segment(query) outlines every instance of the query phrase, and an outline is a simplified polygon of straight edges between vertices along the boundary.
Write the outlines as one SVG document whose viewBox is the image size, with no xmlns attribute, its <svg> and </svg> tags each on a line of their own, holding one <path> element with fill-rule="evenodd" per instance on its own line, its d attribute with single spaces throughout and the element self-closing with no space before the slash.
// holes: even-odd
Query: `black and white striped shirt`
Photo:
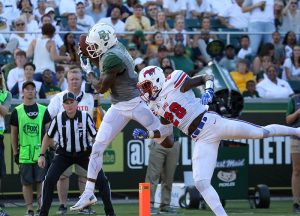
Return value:
<svg viewBox="0 0 300 216">
<path fill-rule="evenodd" d="M 77 110 L 75 117 L 71 119 L 67 116 L 66 112 L 60 112 L 56 117 L 52 119 L 47 133 L 50 138 L 54 138 L 55 133 L 58 132 L 58 147 L 66 152 L 71 153 L 77 153 L 85 151 L 92 148 L 92 144 L 89 137 L 95 137 L 97 132 L 95 127 L 94 122 L 91 117 L 88 113 L 83 111 Z"/>
</svg>

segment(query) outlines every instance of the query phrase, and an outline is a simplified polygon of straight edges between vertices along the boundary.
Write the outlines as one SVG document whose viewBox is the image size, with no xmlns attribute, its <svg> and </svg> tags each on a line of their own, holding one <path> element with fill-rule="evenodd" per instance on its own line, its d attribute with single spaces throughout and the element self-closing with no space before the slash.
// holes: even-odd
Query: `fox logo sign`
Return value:
<svg viewBox="0 0 300 216">
<path fill-rule="evenodd" d="M 30 123 L 29 124 L 25 124 L 23 128 L 23 132 L 27 135 L 31 137 L 33 137 L 38 136 L 39 132 L 39 128 L 38 124 Z"/>
<path fill-rule="evenodd" d="M 155 72 L 155 67 L 154 67 L 150 69 L 145 71 L 143 75 L 144 75 L 145 78 L 148 73 L 151 77 Z"/>
</svg>

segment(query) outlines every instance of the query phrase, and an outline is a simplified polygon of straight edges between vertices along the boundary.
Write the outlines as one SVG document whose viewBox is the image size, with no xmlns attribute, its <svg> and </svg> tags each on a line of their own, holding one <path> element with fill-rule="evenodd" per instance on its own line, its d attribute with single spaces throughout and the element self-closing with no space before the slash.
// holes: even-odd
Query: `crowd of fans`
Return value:
<svg viewBox="0 0 300 216">
<path fill-rule="evenodd" d="M 185 70 L 191 77 L 208 64 L 200 51 L 200 44 L 209 42 L 218 39 L 228 42 L 225 35 L 215 33 L 234 31 L 240 33 L 232 36 L 229 44 L 227 43 L 223 55 L 216 57 L 224 73 L 230 73 L 238 88 L 245 97 L 280 98 L 286 98 L 295 93 L 288 82 L 295 80 L 300 80 L 300 47 L 298 42 L 300 30 L 300 5 L 297 0 L 264 0 L 260 1 L 248 0 L 153 0 L 149 1 L 145 0 L 14 0 L 0 0 L 0 61 L 8 89 L 12 92 L 14 98 L 21 98 L 20 87 L 24 81 L 34 80 L 38 90 L 37 97 L 50 99 L 53 95 L 66 88 L 65 72 L 72 67 L 79 67 L 78 45 L 80 34 L 86 33 L 91 26 L 98 22 L 104 22 L 113 26 L 118 34 L 119 41 L 127 47 L 135 63 L 137 72 L 147 65 L 156 65 L 163 68 L 169 67 L 175 70 Z M 7 63 L 8 55 L 12 55 L 12 61 Z"/>
</svg>

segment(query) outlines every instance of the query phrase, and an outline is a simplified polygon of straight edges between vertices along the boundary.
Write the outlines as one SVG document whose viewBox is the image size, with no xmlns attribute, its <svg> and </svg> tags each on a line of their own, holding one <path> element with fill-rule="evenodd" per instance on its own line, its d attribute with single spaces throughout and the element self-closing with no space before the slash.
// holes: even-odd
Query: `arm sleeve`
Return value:
<svg viewBox="0 0 300 216">
<path fill-rule="evenodd" d="M 16 109 L 14 109 L 11 114 L 10 121 L 10 125 L 12 125 L 18 127 L 18 117 Z"/>
<path fill-rule="evenodd" d="M 53 118 L 48 129 L 47 134 L 50 138 L 54 138 L 54 136 L 57 130 L 57 117 L 56 117 L 54 118 Z"/>
<path fill-rule="evenodd" d="M 104 57 L 106 58 L 102 61 L 104 62 L 103 67 L 103 73 L 110 73 L 112 71 L 117 71 L 119 73 L 123 72 L 123 71 L 125 68 L 121 59 L 114 54 L 110 54 Z"/>
<path fill-rule="evenodd" d="M 87 116 L 87 128 L 90 135 L 90 136 L 94 138 L 94 136 L 95 138 L 97 133 L 96 129 L 95 124 L 93 120 L 89 114 L 87 113 L 86 112 Z"/>
</svg>

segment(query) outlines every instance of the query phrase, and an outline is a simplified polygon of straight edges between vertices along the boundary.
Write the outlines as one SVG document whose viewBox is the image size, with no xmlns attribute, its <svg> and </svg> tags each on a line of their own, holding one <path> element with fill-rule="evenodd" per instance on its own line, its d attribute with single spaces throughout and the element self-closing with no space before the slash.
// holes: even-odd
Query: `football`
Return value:
<svg viewBox="0 0 300 216">
<path fill-rule="evenodd" d="M 86 39 L 87 35 L 81 34 L 80 37 L 79 45 L 82 52 L 84 56 L 90 59 L 90 61 L 98 67 L 99 67 L 99 60 L 98 56 L 97 58 L 91 58 L 88 53 L 87 49 L 88 45 L 86 42 Z"/>
</svg>

